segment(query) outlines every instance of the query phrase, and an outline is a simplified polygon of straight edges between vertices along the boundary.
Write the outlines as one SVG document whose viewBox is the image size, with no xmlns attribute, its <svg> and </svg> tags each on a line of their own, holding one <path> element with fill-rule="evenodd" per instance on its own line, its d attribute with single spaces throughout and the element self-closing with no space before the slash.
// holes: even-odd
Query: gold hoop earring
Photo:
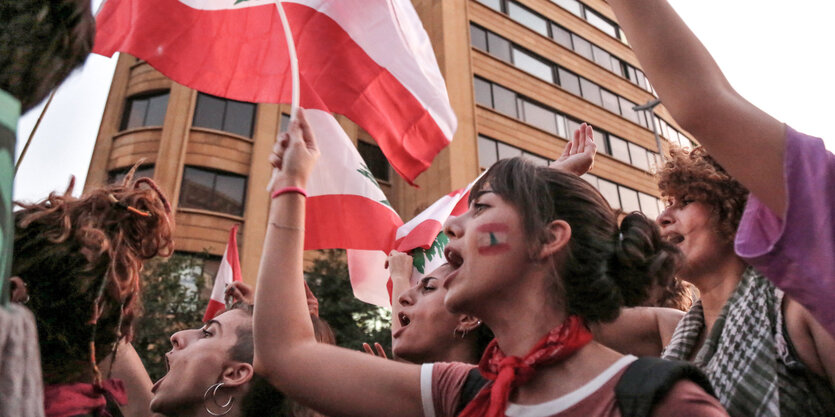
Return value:
<svg viewBox="0 0 835 417">
<path fill-rule="evenodd" d="M 227 415 L 231 410 L 234 397 L 230 397 L 225 404 L 219 404 L 216 397 L 217 392 L 225 383 L 216 383 L 209 387 L 205 392 L 203 397 L 204 407 L 208 413 L 212 415 L 217 417 Z M 214 406 L 224 410 L 220 412 L 215 412 L 210 409 L 209 404 L 207 404 L 210 391 L 211 391 L 211 399 L 214 404 Z"/>
</svg>

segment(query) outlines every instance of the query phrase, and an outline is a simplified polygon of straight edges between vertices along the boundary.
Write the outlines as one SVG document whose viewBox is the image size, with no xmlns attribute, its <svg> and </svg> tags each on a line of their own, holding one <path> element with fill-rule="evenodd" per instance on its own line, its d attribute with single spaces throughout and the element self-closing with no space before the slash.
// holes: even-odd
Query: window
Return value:
<svg viewBox="0 0 835 417">
<path fill-rule="evenodd" d="M 573 135 L 575 131 L 579 128 L 581 124 L 578 122 L 572 119 L 567 119 L 568 134 L 567 138 L 573 138 Z M 604 147 L 600 147 L 599 143 L 598 146 L 600 150 L 602 150 L 606 148 Z M 595 130 L 596 134 L 597 130 Z"/>
<path fill-rule="evenodd" d="M 611 154 L 611 150 L 607 146 L 606 135 L 600 131 L 595 129 L 593 132 L 593 139 L 598 148 L 599 152 L 607 153 Z"/>
<path fill-rule="evenodd" d="M 498 111 L 513 117 L 518 117 L 518 114 L 516 102 L 516 94 L 512 91 L 494 84 L 492 85 L 493 97 L 493 107 Z"/>
<path fill-rule="evenodd" d="M 637 192 L 622 186 L 618 187 L 621 201 L 622 209 L 624 212 L 629 213 L 635 211 L 640 211 L 640 206 Z"/>
<path fill-rule="evenodd" d="M 655 220 L 660 214 L 658 207 L 657 199 L 654 197 L 644 193 L 638 192 L 642 212 L 651 220 Z"/>
<path fill-rule="evenodd" d="M 476 47 L 484 51 L 488 51 L 487 44 L 487 35 L 486 31 L 474 25 L 470 25 L 471 40 L 471 44 Z"/>
<path fill-rule="evenodd" d="M 537 165 L 542 166 L 548 166 L 549 162 L 546 158 L 541 157 L 524 151 L 522 157 L 532 162 Z"/>
<path fill-rule="evenodd" d="M 555 113 L 542 107 L 527 101 L 522 101 L 522 105 L 524 116 L 524 120 L 528 123 L 548 132 L 554 134 L 558 133 L 556 122 Z"/>
<path fill-rule="evenodd" d="M 479 164 L 481 169 L 487 169 L 495 163 L 498 159 L 497 144 L 498 143 L 484 136 L 480 135 L 478 137 L 478 146 Z"/>
<path fill-rule="evenodd" d="M 596 176 L 587 173 L 582 175 L 581 174 L 581 178 L 588 182 L 590 184 L 596 189 L 598 188 L 598 180 Z"/>
<path fill-rule="evenodd" d="M 489 31 L 487 35 L 488 49 L 489 53 L 504 61 L 511 62 L 511 49 L 509 41 Z"/>
<path fill-rule="evenodd" d="M 630 158 L 628 146 L 626 141 L 622 139 L 616 137 L 612 135 L 609 135 L 609 142 L 611 150 L 611 155 L 615 158 L 630 165 Z"/>
<path fill-rule="evenodd" d="M 117 183 L 121 183 L 125 177 L 132 166 L 126 166 L 128 167 L 119 168 L 112 170 L 108 172 L 108 178 L 107 182 L 110 184 Z M 138 167 L 134 174 L 134 179 L 143 178 L 153 178 L 154 170 L 154 165 L 143 165 Z"/>
<path fill-rule="evenodd" d="M 361 141 L 358 141 L 357 146 L 359 153 L 374 177 L 379 180 L 387 182 L 390 180 L 390 166 L 387 159 L 379 147 L 373 144 Z"/>
<path fill-rule="evenodd" d="M 177 251 L 170 259 L 183 259 L 176 265 L 180 265 L 184 269 L 179 270 L 180 284 L 191 291 L 198 292 L 208 297 L 219 269 L 223 257 L 206 253 L 197 253 L 181 252 Z"/>
<path fill-rule="evenodd" d="M 637 124 L 641 124 L 641 122 L 636 111 L 632 108 L 637 105 L 621 97 L 619 99 L 621 107 L 621 114 L 627 119 L 636 123 Z"/>
<path fill-rule="evenodd" d="M 611 64 L 612 65 L 611 55 L 607 52 L 600 48 L 595 45 L 592 45 L 592 50 L 594 61 L 599 65 L 610 71 L 612 70 Z"/>
<path fill-rule="evenodd" d="M 571 39 L 571 33 L 565 29 L 557 25 L 553 24 L 551 26 L 552 38 L 559 44 L 563 46 L 568 49 L 573 49 Z"/>
<path fill-rule="evenodd" d="M 289 127 L 290 122 L 290 118 L 291 119 L 289 114 L 282 113 L 280 116 L 280 133 L 286 132 Z"/>
<path fill-rule="evenodd" d="M 203 93 L 199 93 L 196 106 L 193 123 L 194 126 L 214 129 L 224 131 L 243 136 L 248 137 L 252 136 L 254 122 L 255 110 L 256 105 L 252 103 L 243 102 L 216 97 Z"/>
<path fill-rule="evenodd" d="M 583 17 L 582 5 L 575 0 L 552 0 L 552 2 L 556 4 L 574 14 L 579 17 Z"/>
<path fill-rule="evenodd" d="M 559 82 L 560 86 L 566 90 L 577 96 L 581 96 L 579 77 L 561 68 L 558 68 Z"/>
<path fill-rule="evenodd" d="M 649 152 L 642 147 L 634 144 L 630 142 L 628 145 L 629 147 L 629 152 L 631 156 L 631 160 L 633 165 L 645 171 L 649 171 L 650 167 L 647 153 Z"/>
<path fill-rule="evenodd" d="M 592 49 L 590 43 L 584 39 L 576 35 L 572 34 L 572 39 L 575 52 L 586 58 L 590 60 L 594 60 Z"/>
<path fill-rule="evenodd" d="M 501 0 L 477 0 L 481 3 L 497 11 L 501 12 Z"/>
<path fill-rule="evenodd" d="M 138 127 L 149 126 L 162 126 L 166 112 L 169 93 L 167 92 L 132 97 L 127 100 L 125 111 L 122 121 L 120 130 L 124 130 Z"/>
<path fill-rule="evenodd" d="M 513 62 L 515 66 L 529 73 L 550 83 L 554 83 L 552 67 L 546 64 L 540 60 L 523 51 L 513 47 Z"/>
<path fill-rule="evenodd" d="M 612 112 L 616 114 L 620 114 L 620 110 L 618 102 L 618 97 L 612 93 L 606 90 L 601 90 L 601 92 L 603 107 Z"/>
<path fill-rule="evenodd" d="M 584 78 L 580 78 L 582 93 L 582 97 L 598 105 L 598 106 L 602 106 L 601 95 L 599 86 L 589 81 Z"/>
<path fill-rule="evenodd" d="M 612 23 L 606 19 L 590 9 L 586 9 L 586 18 L 588 22 L 602 31 L 615 38 L 619 38 L 619 31 L 617 27 Z"/>
<path fill-rule="evenodd" d="M 598 177 L 598 188 L 601 193 L 607 201 L 612 208 L 616 209 L 621 208 L 619 197 L 618 188 L 616 184 Z"/>
<path fill-rule="evenodd" d="M 525 26 L 545 36 L 548 36 L 548 24 L 545 19 L 525 8 L 513 2 L 508 2 L 508 14 L 512 19 Z"/>
<path fill-rule="evenodd" d="M 499 159 L 504 159 L 522 156 L 522 150 L 506 144 L 499 142 L 497 143 L 498 151 L 498 155 Z"/>
<path fill-rule="evenodd" d="M 475 99 L 477 103 L 489 107 L 493 108 L 492 102 L 492 98 L 491 87 L 490 83 L 482 79 L 478 78 L 474 78 L 474 85 Z"/>
<path fill-rule="evenodd" d="M 246 177 L 235 174 L 201 168 L 186 166 L 184 170 L 179 203 L 181 207 L 208 210 L 239 216 L 243 215 L 246 186 Z"/>
<path fill-rule="evenodd" d="M 559 114 L 556 115 L 557 121 L 557 127 L 558 131 L 557 132 L 558 136 L 565 138 L 570 138 L 566 130 L 566 118 L 563 116 Z"/>
</svg>

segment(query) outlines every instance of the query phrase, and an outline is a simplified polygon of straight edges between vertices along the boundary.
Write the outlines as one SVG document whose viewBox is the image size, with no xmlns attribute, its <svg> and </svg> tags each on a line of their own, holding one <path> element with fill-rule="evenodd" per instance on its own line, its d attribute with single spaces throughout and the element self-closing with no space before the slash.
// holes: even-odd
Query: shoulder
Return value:
<svg viewBox="0 0 835 417">
<path fill-rule="evenodd" d="M 442 363 L 422 364 L 421 369 L 420 383 L 421 389 L 421 396 L 425 416 L 439 416 L 454 415 L 460 395 L 466 381 L 468 373 L 475 368 L 474 365 L 462 363 Z"/>
<path fill-rule="evenodd" d="M 799 360 L 813 373 L 822 376 L 826 375 L 825 366 L 820 359 L 825 356 L 820 354 L 819 347 L 835 345 L 832 336 L 827 333 L 808 310 L 790 297 L 785 297 L 782 307 L 785 320 L 787 341 L 794 350 Z"/>
<path fill-rule="evenodd" d="M 728 414 L 720 404 L 717 399 L 704 391 L 700 386 L 693 382 L 688 380 L 680 380 L 673 386 L 664 398 L 654 409 L 652 415 L 654 417 L 712 417 L 727 416 Z"/>
</svg>

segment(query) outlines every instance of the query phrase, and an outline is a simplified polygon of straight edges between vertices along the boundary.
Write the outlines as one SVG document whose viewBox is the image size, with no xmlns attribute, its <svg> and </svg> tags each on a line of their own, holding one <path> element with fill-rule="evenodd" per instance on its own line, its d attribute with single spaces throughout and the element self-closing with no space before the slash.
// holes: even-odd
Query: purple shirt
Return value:
<svg viewBox="0 0 835 417">
<path fill-rule="evenodd" d="M 785 220 L 768 208 L 752 193 L 749 197 L 736 237 L 735 248 L 737 254 L 762 273 L 787 294 L 808 309 L 824 328 L 835 336 L 835 221 L 835 155 L 827 151 L 821 139 L 805 135 L 786 126 L 786 143 L 784 167 L 787 200 Z"/>
</svg>

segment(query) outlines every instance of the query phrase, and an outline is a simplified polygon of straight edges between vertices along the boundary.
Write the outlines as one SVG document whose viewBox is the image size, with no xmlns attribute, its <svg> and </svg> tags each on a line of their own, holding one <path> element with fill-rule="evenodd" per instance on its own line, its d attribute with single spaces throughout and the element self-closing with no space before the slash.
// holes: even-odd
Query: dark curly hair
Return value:
<svg viewBox="0 0 835 417">
<path fill-rule="evenodd" d="M 520 157 L 498 161 L 474 186 L 470 198 L 489 185 L 490 189 L 520 212 L 525 233 L 531 237 L 529 249 L 532 257 L 548 239 L 547 225 L 554 220 L 565 220 L 571 228 L 571 237 L 566 248 L 552 258 L 556 292 L 565 303 L 568 314 L 577 314 L 588 322 L 604 322 L 614 320 L 623 305 L 638 305 L 647 298 L 649 288 L 656 283 L 671 280 L 680 260 L 680 253 L 674 246 L 662 239 L 657 225 L 639 212 L 628 213 L 619 226 L 617 214 L 596 189 L 576 175 L 563 171 L 535 165 Z"/>
<path fill-rule="evenodd" d="M 36 317 L 44 378 L 47 384 L 75 382 L 99 377 L 98 369 L 91 362 L 91 356 L 98 362 L 111 353 L 119 340 L 132 338 L 132 321 L 136 313 L 140 286 L 140 272 L 145 260 L 158 256 L 169 256 L 173 250 L 172 221 L 168 201 L 149 178 L 134 179 L 132 169 L 122 182 L 95 189 L 78 198 L 72 196 L 73 180 L 64 194 L 51 193 L 44 201 L 31 204 L 15 203 L 23 209 L 16 212 L 12 273 L 26 281 L 31 298 L 28 304 Z"/>
<path fill-rule="evenodd" d="M 713 220 L 717 231 L 724 240 L 728 242 L 733 241 L 747 201 L 748 191 L 744 186 L 728 174 L 707 152 L 703 147 L 698 147 L 692 150 L 676 148 L 670 149 L 670 158 L 658 173 L 658 185 L 663 197 L 668 204 L 685 200 L 697 201 L 709 206 L 715 216 Z"/>
</svg>

